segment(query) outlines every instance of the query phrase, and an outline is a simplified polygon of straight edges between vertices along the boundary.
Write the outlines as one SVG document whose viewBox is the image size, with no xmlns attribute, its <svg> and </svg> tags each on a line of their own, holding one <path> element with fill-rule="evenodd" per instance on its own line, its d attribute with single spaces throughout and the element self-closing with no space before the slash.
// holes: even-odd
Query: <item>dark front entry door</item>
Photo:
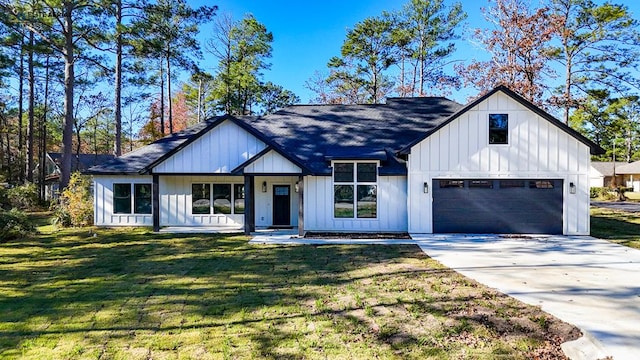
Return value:
<svg viewBox="0 0 640 360">
<path fill-rule="evenodd" d="M 290 204 L 290 185 L 274 185 L 273 190 L 273 226 L 282 225 L 290 225 L 290 215 L 291 211 Z"/>
</svg>

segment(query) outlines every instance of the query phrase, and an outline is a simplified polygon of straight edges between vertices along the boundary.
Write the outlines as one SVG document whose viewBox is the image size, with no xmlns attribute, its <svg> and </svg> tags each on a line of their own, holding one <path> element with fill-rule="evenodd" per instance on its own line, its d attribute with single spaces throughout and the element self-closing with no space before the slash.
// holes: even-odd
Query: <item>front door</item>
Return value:
<svg viewBox="0 0 640 360">
<path fill-rule="evenodd" d="M 291 211 L 290 204 L 290 185 L 274 185 L 273 190 L 273 225 L 275 226 L 290 225 L 290 215 Z"/>
</svg>

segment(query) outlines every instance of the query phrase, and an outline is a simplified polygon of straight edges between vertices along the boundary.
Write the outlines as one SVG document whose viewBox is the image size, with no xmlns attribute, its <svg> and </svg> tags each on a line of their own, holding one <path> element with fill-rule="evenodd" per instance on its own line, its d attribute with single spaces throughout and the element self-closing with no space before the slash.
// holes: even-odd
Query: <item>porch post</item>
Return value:
<svg viewBox="0 0 640 360">
<path fill-rule="evenodd" d="M 298 189 L 298 235 L 303 238 L 304 234 L 304 178 L 302 175 L 298 177 L 298 181 L 297 185 Z"/>
<path fill-rule="evenodd" d="M 152 180 L 152 207 L 153 229 L 154 232 L 158 232 L 160 229 L 160 219 L 159 208 L 160 210 L 159 201 L 159 175 L 153 173 Z"/>
<path fill-rule="evenodd" d="M 250 233 L 255 231 L 255 188 L 254 190 L 255 181 L 254 176 L 250 175 L 245 175 L 244 178 L 245 202 L 244 227 L 244 232 L 246 235 L 250 235 Z"/>
</svg>

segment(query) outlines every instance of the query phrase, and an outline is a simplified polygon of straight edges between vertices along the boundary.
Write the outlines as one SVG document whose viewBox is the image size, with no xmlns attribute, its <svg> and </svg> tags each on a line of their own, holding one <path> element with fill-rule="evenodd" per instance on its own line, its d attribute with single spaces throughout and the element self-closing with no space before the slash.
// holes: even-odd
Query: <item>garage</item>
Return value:
<svg viewBox="0 0 640 360">
<path fill-rule="evenodd" d="M 558 179 L 436 179 L 432 182 L 433 196 L 433 217 L 434 233 L 506 233 L 541 234 L 563 234 L 563 180 Z"/>
</svg>

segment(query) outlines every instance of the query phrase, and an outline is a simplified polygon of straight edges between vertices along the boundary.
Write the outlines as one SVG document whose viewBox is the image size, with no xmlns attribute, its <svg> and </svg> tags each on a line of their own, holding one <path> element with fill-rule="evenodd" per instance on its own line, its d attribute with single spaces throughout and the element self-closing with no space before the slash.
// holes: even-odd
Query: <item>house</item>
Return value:
<svg viewBox="0 0 640 360">
<path fill-rule="evenodd" d="M 589 177 L 590 187 L 607 187 L 611 186 L 612 181 L 614 173 L 616 174 L 616 184 L 621 185 L 623 178 L 619 171 L 620 167 L 627 164 L 626 162 L 600 162 L 592 161 L 590 168 Z"/>
<path fill-rule="evenodd" d="M 61 171 L 60 166 L 62 155 L 61 153 L 51 152 L 47 152 L 45 159 L 45 199 L 49 200 L 58 196 L 59 184 Z M 74 154 L 72 161 L 72 172 L 78 171 L 83 172 L 96 165 L 102 164 L 114 159 L 116 157 L 111 154 Z"/>
<path fill-rule="evenodd" d="M 307 231 L 440 233 L 541 233 L 585 235 L 589 233 L 589 181 L 590 155 L 602 153 L 601 148 L 509 89 L 501 86 L 465 106 L 441 97 L 388 99 L 385 105 L 303 105 L 291 106 L 266 117 L 222 116 L 208 120 L 89 170 L 94 177 L 95 223 L 99 226 L 153 226 L 154 230 L 169 226 L 236 227 L 248 233 L 259 227 L 297 227 L 301 234 Z"/>
<path fill-rule="evenodd" d="M 640 161 L 636 161 L 631 163 L 623 163 L 625 164 L 616 168 L 616 174 L 620 174 L 622 177 L 621 181 L 619 184 L 628 188 L 632 189 L 633 192 L 640 192 Z"/>
</svg>

